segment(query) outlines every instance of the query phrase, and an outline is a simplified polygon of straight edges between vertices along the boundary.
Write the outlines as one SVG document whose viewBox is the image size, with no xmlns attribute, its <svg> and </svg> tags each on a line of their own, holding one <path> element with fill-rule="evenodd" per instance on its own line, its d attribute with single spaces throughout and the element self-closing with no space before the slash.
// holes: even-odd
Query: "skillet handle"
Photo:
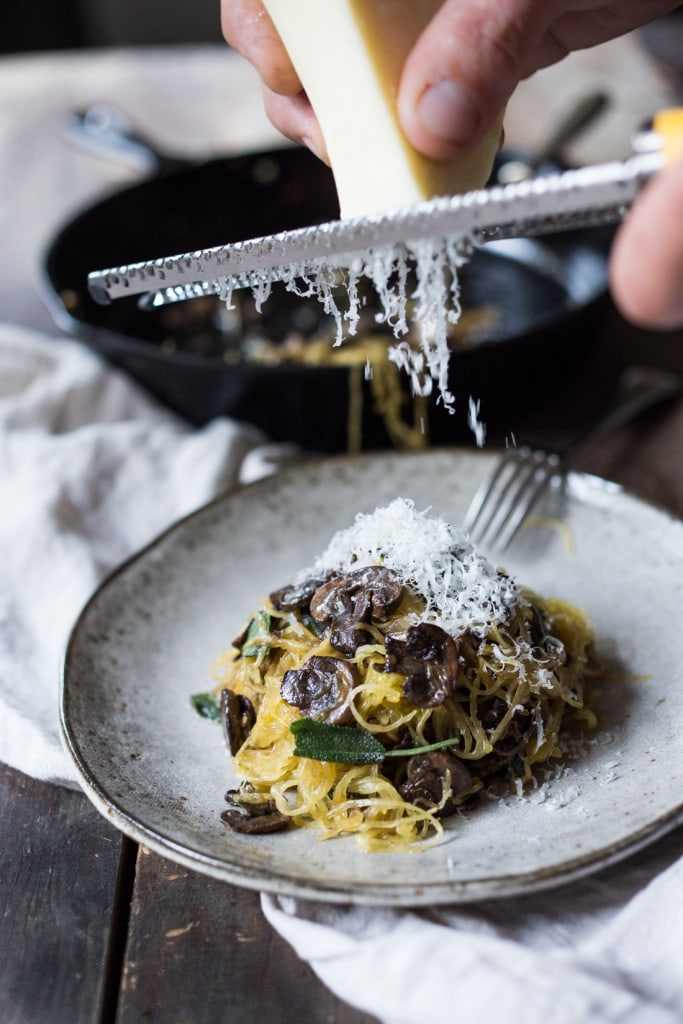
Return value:
<svg viewBox="0 0 683 1024">
<path fill-rule="evenodd" d="M 140 133 L 126 113 L 114 105 L 106 103 L 97 103 L 80 112 L 70 115 L 63 129 L 64 135 L 77 145 L 107 159 L 124 164 L 147 176 L 159 175 L 188 168 L 204 160 L 200 159 L 194 160 L 170 155 L 158 147 L 148 138 Z"/>
</svg>

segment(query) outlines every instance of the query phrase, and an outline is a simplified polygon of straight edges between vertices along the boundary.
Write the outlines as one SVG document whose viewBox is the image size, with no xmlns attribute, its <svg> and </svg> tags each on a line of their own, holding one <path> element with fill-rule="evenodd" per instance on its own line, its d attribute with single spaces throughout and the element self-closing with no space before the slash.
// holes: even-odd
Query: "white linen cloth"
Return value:
<svg viewBox="0 0 683 1024">
<path fill-rule="evenodd" d="M 408 910 L 335 906 L 284 897 L 261 896 L 267 919 L 335 994 L 387 1024 L 581 1024 L 679 1024 L 683 1019 L 683 833 L 680 829 L 653 847 L 580 882 L 540 894 L 462 906 Z"/>
<path fill-rule="evenodd" d="M 38 778 L 75 786 L 76 776 L 60 745 L 58 721 L 59 668 L 68 633 L 83 605 L 107 573 L 173 522 L 239 482 L 247 482 L 274 470 L 278 461 L 293 456 L 292 448 L 269 445 L 257 430 L 220 418 L 201 429 L 194 429 L 157 404 L 124 374 L 111 368 L 75 341 L 40 336 L 13 326 L 0 326 L 0 760 Z"/>
<path fill-rule="evenodd" d="M 298 455 L 287 446 L 267 445 L 257 431 L 221 418 L 197 430 L 160 408 L 124 376 L 72 341 L 41 336 L 0 324 L 0 760 L 38 778 L 73 786 L 76 777 L 60 747 L 58 724 L 58 671 L 68 633 L 82 606 L 107 572 L 178 518 L 237 483 L 256 479 Z M 468 906 L 413 911 L 339 906 L 263 895 L 263 911 L 274 927 L 337 995 L 387 1024 L 441 1024 L 460 1020 L 472 1024 L 673 1024 L 683 1021 L 683 831 L 679 829 L 652 847 L 584 881 L 547 893 Z"/>
</svg>

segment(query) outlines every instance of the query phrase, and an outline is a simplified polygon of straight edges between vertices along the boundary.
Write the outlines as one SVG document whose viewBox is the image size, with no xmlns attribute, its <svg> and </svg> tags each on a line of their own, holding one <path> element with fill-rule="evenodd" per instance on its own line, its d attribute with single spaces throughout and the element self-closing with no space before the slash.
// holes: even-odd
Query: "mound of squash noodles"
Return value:
<svg viewBox="0 0 683 1024">
<path fill-rule="evenodd" d="M 593 728 L 596 718 L 584 699 L 584 682 L 597 671 L 591 652 L 593 636 L 587 613 L 567 603 L 533 594 L 482 557 L 461 531 L 400 498 L 335 534 L 326 551 L 291 583 L 271 595 L 212 668 L 217 684 L 214 694 L 240 786 L 225 796 L 231 806 L 221 815 L 226 825 L 242 833 L 270 832 L 293 825 L 318 829 L 320 839 L 352 834 L 364 851 L 392 851 L 440 839 L 443 818 L 473 808 L 480 797 L 501 788 L 521 794 L 536 769 L 562 757 L 561 731 L 573 726 Z"/>
</svg>

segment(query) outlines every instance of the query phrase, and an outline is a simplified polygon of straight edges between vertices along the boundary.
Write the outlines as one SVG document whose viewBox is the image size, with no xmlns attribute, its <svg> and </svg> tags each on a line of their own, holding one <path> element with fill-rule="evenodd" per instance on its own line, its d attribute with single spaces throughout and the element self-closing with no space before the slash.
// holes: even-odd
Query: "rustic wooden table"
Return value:
<svg viewBox="0 0 683 1024">
<path fill-rule="evenodd" d="M 5 1024 L 137 1024 L 145 1020 L 174 1024 L 202 1024 L 215 1021 L 322 1022 L 345 1024 L 370 1020 L 331 995 L 262 919 L 257 895 L 181 869 L 115 832 L 81 794 L 32 780 L 9 768 L 0 769 L 0 1019 Z M 37 290 L 41 251 L 58 224 L 81 206 L 133 178 L 133 172 L 76 148 L 61 136 L 67 114 L 97 100 L 115 100 L 164 147 L 199 153 L 269 145 L 274 136 L 262 117 L 254 77 L 224 49 L 110 53 L 11 58 L 0 61 L 0 320 L 55 332 Z M 522 410 L 511 427 L 520 436 L 548 444 L 560 443 L 596 410 L 621 368 L 635 362 L 670 368 L 683 375 L 683 332 L 655 336 L 629 327 L 608 308 L 593 351 L 573 390 L 559 401 L 535 410 Z M 677 404 L 594 449 L 584 468 L 608 476 L 683 515 L 683 404 Z M 581 58 L 573 71 L 557 73 L 554 95 L 558 107 L 581 88 L 621 81 L 619 100 L 611 117 L 616 139 L 627 121 L 636 122 L 661 87 L 654 76 L 644 94 L 641 67 L 638 91 L 633 88 L 633 62 L 641 60 L 630 42 L 627 48 Z M 525 122 L 523 103 L 510 110 L 512 140 L 535 141 L 554 116 L 536 93 L 523 96 L 535 116 Z M 597 157 L 613 155 L 604 131 L 593 147 Z"/>
</svg>

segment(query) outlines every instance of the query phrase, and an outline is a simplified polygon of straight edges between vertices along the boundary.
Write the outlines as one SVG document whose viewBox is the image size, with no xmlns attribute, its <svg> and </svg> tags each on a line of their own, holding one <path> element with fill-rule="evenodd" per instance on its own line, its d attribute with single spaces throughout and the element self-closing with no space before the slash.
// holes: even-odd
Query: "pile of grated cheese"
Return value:
<svg viewBox="0 0 683 1024">
<path fill-rule="evenodd" d="M 405 584 L 424 598 L 427 608 L 419 618 L 436 624 L 454 636 L 468 630 L 482 637 L 491 622 L 504 620 L 509 610 L 522 599 L 516 584 L 510 577 L 501 574 L 477 551 L 466 533 L 426 511 L 416 511 L 413 500 L 399 498 L 369 514 L 358 514 L 353 525 L 336 533 L 313 567 L 300 575 L 301 582 L 315 574 L 332 570 L 342 572 L 379 564 L 394 570 Z"/>
</svg>

